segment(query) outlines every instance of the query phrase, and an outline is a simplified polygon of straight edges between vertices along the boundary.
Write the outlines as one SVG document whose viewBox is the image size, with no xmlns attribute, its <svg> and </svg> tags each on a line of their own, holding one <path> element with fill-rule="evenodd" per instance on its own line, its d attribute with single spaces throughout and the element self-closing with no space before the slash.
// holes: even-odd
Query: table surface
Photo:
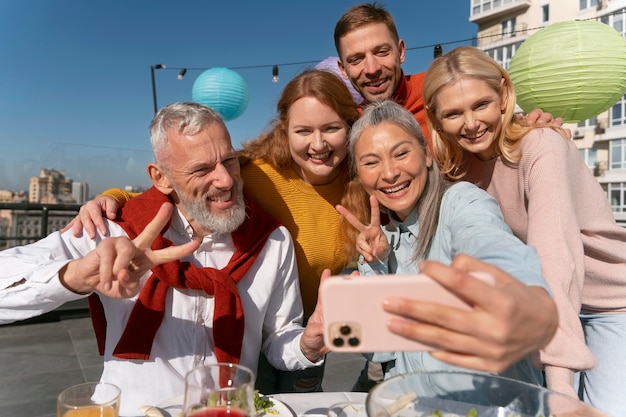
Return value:
<svg viewBox="0 0 626 417">
<path fill-rule="evenodd" d="M 321 415 L 326 416 L 329 407 L 334 404 L 342 402 L 351 401 L 364 404 L 366 399 L 367 394 L 359 392 L 314 392 L 310 393 L 290 393 L 276 394 L 271 396 L 287 405 L 293 411 L 296 416 L 306 416 Z"/>
<path fill-rule="evenodd" d="M 269 397 L 279 400 L 290 409 L 296 417 L 309 416 L 326 417 L 328 409 L 331 405 L 342 402 L 350 401 L 365 404 L 367 394 L 359 392 L 313 392 L 309 393 L 285 393 L 272 395 Z M 180 415 L 180 411 L 182 407 L 183 396 L 180 396 L 163 402 L 157 406 L 164 417 L 176 417 Z M 269 415 L 264 417 L 294 417 L 291 415 Z"/>
</svg>

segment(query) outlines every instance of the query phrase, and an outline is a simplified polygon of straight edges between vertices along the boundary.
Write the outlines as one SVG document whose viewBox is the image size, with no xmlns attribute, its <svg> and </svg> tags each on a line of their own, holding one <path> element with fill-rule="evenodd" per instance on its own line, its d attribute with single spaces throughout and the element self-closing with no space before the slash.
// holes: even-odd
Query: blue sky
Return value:
<svg viewBox="0 0 626 417">
<path fill-rule="evenodd" d="M 193 80 L 204 70 L 213 67 L 235 68 L 248 84 L 250 99 L 246 111 L 237 119 L 227 122 L 235 146 L 260 134 L 274 114 L 276 101 L 286 82 L 299 72 L 336 53 L 332 36 L 335 23 L 342 13 L 358 1 L 326 0 L 297 1 L 129 0 L 90 1 L 80 0 L 0 0 L 0 169 L 0 189 L 27 190 L 29 177 L 38 175 L 41 168 L 63 170 L 72 180 L 89 183 L 92 195 L 109 187 L 131 185 L 150 186 L 144 166 L 152 160 L 148 130 L 153 111 L 150 65 L 166 64 L 169 68 L 155 71 L 157 99 L 160 106 L 176 101 L 190 101 Z M 404 67 L 406 73 L 423 72 L 432 58 L 432 44 L 441 43 L 445 51 L 461 44 L 470 44 L 477 27 L 468 21 L 470 0 L 428 1 L 390 0 L 383 2 L 394 17 L 400 34 L 409 49 Z M 271 67 L 276 63 L 280 69 L 279 83 L 271 83 Z M 177 79 L 178 69 L 191 68 L 182 80 Z"/>
</svg>

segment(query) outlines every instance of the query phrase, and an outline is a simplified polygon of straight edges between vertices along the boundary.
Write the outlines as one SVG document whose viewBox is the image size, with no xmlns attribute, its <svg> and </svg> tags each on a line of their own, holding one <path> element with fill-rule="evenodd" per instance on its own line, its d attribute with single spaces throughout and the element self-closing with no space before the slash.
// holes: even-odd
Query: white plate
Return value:
<svg viewBox="0 0 626 417">
<path fill-rule="evenodd" d="M 182 417 L 182 406 L 184 399 L 184 395 L 182 395 L 162 402 L 156 406 L 163 413 L 164 417 L 178 417 L 180 414 Z"/>
<path fill-rule="evenodd" d="M 167 400 L 157 405 L 165 417 L 178 417 L 182 412 L 182 405 L 185 397 L 182 395 L 177 397 Z M 257 416 L 268 417 L 296 417 L 290 408 L 282 402 L 269 396 L 269 397 L 275 405 L 268 411 L 257 415 Z"/>
<path fill-rule="evenodd" d="M 296 417 L 295 413 L 283 402 L 273 398 L 270 395 L 269 398 L 274 404 L 272 408 L 266 412 L 258 414 L 256 416 L 269 417 Z M 263 398 L 268 398 L 268 396 L 263 396 Z"/>
</svg>

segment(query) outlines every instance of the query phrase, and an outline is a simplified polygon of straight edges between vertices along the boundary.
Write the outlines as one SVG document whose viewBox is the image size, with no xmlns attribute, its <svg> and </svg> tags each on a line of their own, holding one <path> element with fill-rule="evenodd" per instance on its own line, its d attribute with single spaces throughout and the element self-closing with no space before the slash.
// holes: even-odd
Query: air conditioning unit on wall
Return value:
<svg viewBox="0 0 626 417">
<path fill-rule="evenodd" d="M 594 130 L 594 132 L 596 135 L 600 135 L 605 133 L 605 131 L 604 124 L 599 122 L 596 126 Z"/>
</svg>

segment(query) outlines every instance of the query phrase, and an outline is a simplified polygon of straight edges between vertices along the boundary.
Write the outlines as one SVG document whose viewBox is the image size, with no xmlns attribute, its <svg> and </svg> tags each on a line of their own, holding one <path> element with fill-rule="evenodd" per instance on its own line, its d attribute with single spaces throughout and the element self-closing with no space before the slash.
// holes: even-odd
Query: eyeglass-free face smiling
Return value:
<svg viewBox="0 0 626 417">
<path fill-rule="evenodd" d="M 354 156 L 360 181 L 367 193 L 376 197 L 380 204 L 393 211 L 401 221 L 407 218 L 417 204 L 424 190 L 428 175 L 428 168 L 432 166 L 432 157 L 426 154 L 417 139 L 395 124 L 390 122 L 386 122 L 364 129 L 354 147 Z"/>
</svg>

